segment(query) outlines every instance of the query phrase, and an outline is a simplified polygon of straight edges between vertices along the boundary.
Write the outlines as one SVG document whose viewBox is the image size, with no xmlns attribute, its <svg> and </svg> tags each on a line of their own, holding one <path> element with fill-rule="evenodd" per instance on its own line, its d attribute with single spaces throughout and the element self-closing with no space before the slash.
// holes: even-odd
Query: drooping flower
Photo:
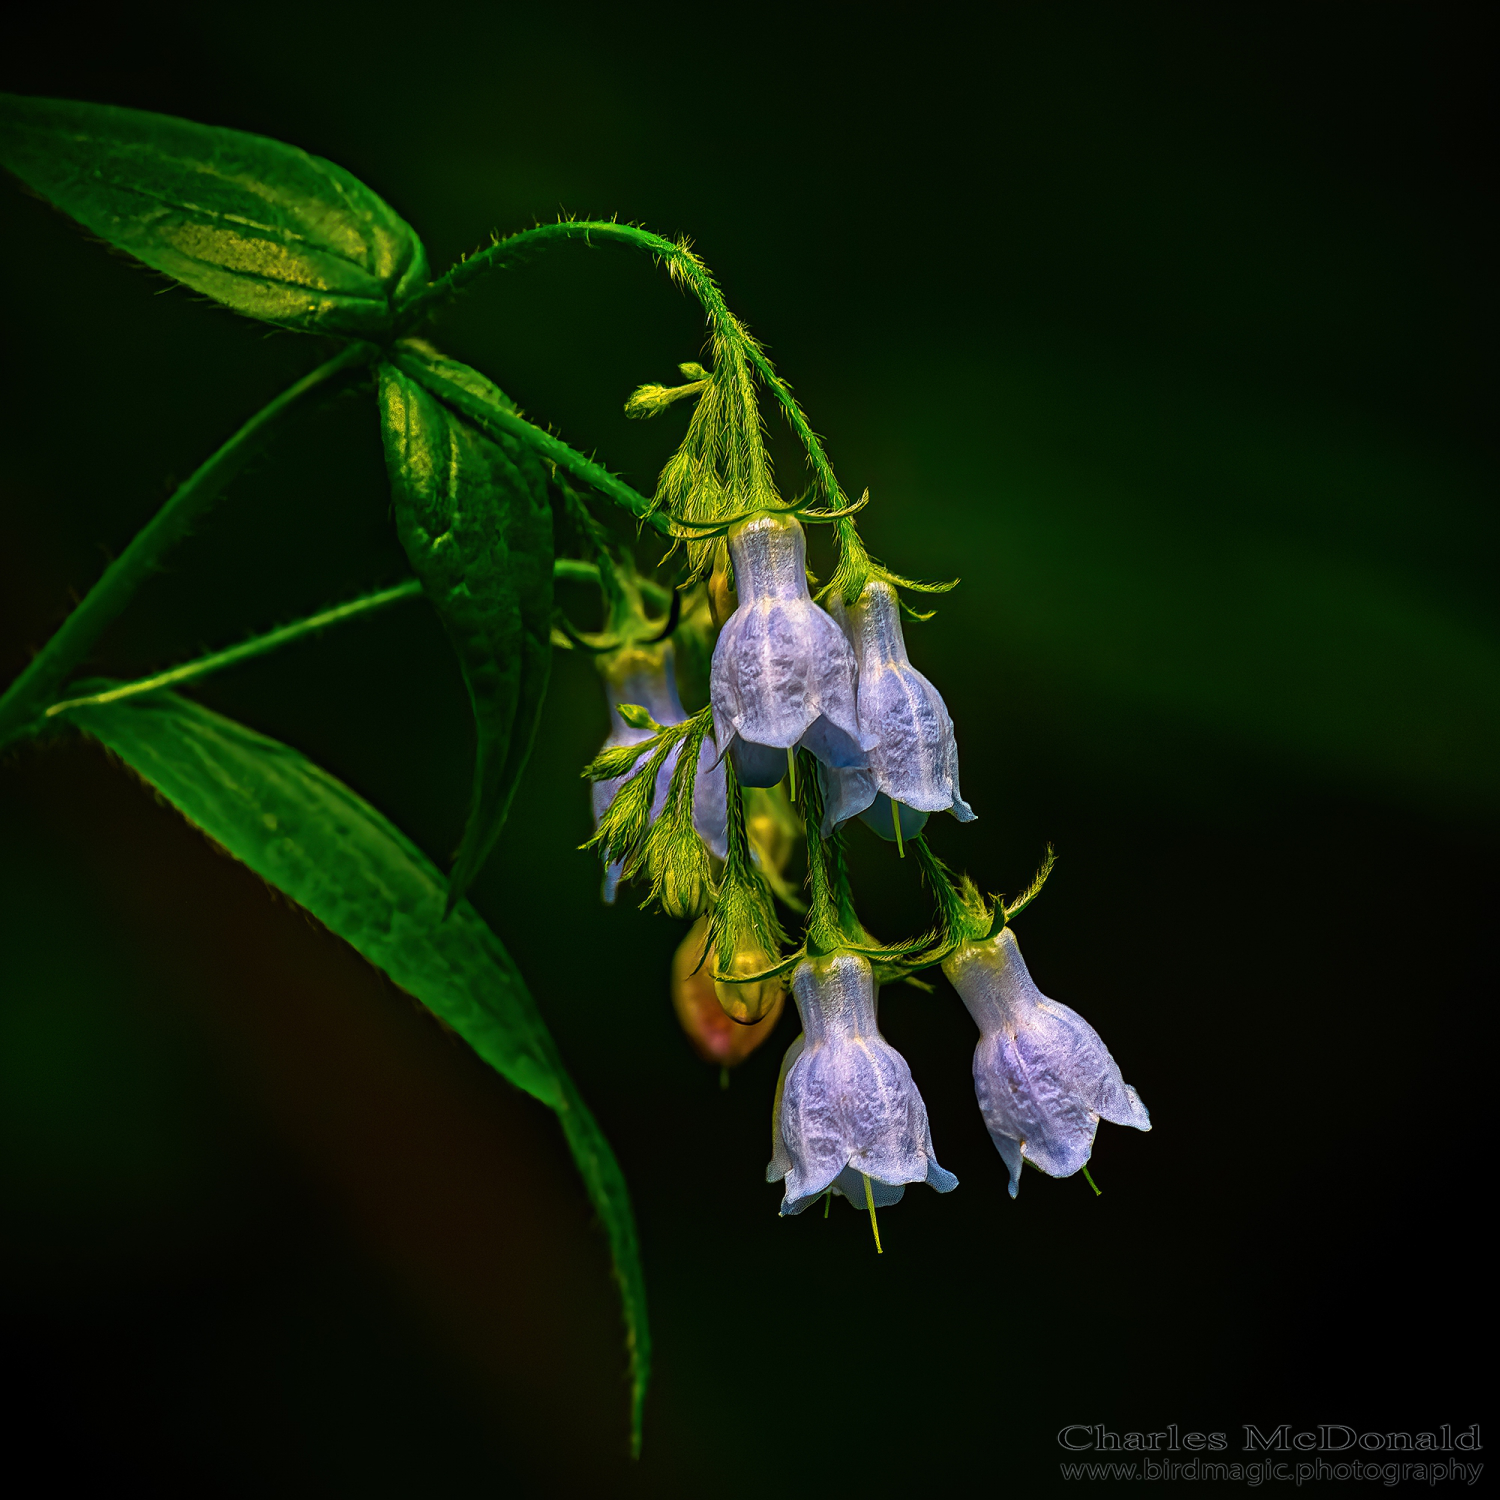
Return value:
<svg viewBox="0 0 1500 1500">
<path fill-rule="evenodd" d="M 936 1163 L 926 1109 L 905 1060 L 882 1038 L 876 1020 L 876 991 L 870 963 L 857 953 L 837 952 L 825 957 L 803 959 L 793 974 L 793 992 L 804 1030 L 785 1055 L 773 1117 L 773 1157 L 767 1169 L 767 1181 L 786 1180 L 781 1215 L 798 1214 L 829 1188 L 864 1210 L 868 1178 L 870 1199 L 877 1208 L 898 1202 L 907 1183 L 926 1182 L 940 1192 L 950 1191 L 958 1180 Z"/>
<path fill-rule="evenodd" d="M 789 749 L 801 745 L 827 766 L 866 767 L 872 739 L 861 731 L 857 715 L 854 652 L 833 619 L 810 598 L 806 579 L 805 536 L 799 523 L 790 516 L 761 513 L 741 523 L 728 534 L 728 547 L 734 566 L 739 604 L 722 629 L 711 662 L 711 693 L 719 751 L 729 751 L 741 784 L 748 787 L 770 787 L 786 775 Z"/>
<path fill-rule="evenodd" d="M 857 815 L 885 839 L 893 839 L 898 816 L 902 840 L 919 834 L 930 813 L 947 810 L 963 823 L 976 818 L 959 791 L 958 758 L 952 721 L 937 689 L 908 660 L 895 588 L 883 580 L 871 579 L 854 605 L 846 607 L 835 593 L 832 610 L 854 647 L 858 676 L 857 703 L 860 729 L 874 742 L 867 769 L 830 769 L 823 771 L 825 835 L 838 824 Z"/>
<path fill-rule="evenodd" d="M 1149 1114 L 1092 1026 L 1073 1010 L 1042 995 L 1029 974 L 1012 929 L 1005 927 L 992 939 L 964 944 L 942 966 L 981 1031 L 972 1063 L 976 1094 L 989 1134 L 1010 1171 L 1009 1194 L 1016 1197 L 1023 1160 L 1056 1177 L 1072 1175 L 1088 1162 L 1099 1120 L 1150 1130 Z"/>
<path fill-rule="evenodd" d="M 676 687 L 672 646 L 667 643 L 654 648 L 629 647 L 602 664 L 611 726 L 601 748 L 638 744 L 652 737 L 653 730 L 631 726 L 619 715 L 619 703 L 643 706 L 659 725 L 681 724 L 686 718 Z M 705 740 L 701 748 L 693 792 L 693 821 L 699 835 L 715 857 L 722 859 L 726 851 L 726 792 L 724 775 L 713 746 Z M 595 828 L 629 774 L 592 784 L 591 797 Z M 678 757 L 675 753 L 667 757 L 657 775 L 651 806 L 652 820 L 661 814 Z M 607 903 L 613 903 L 622 867 L 619 861 L 606 865 L 601 898 Z"/>
<path fill-rule="evenodd" d="M 723 1008 L 712 973 L 712 954 L 707 952 L 707 920 L 700 917 L 681 942 L 673 959 L 671 982 L 673 1003 L 677 1018 L 695 1051 L 703 1060 L 727 1068 L 735 1067 L 770 1036 L 781 1016 L 785 995 L 783 987 L 760 1018 L 746 1024 L 731 1018 Z"/>
</svg>

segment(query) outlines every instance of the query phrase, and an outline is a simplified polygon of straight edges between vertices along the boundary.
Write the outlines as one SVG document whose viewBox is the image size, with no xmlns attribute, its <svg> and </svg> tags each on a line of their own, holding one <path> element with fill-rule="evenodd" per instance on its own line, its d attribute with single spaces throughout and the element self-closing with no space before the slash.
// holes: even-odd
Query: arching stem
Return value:
<svg viewBox="0 0 1500 1500">
<path fill-rule="evenodd" d="M 371 343 L 353 343 L 294 383 L 249 419 L 181 484 L 115 560 L 0 699 L 0 747 L 35 727 L 32 722 L 81 662 L 85 660 L 104 629 L 120 615 L 144 579 L 153 572 L 167 552 L 202 520 L 228 484 L 244 467 L 270 429 L 313 396 L 370 364 L 379 352 Z"/>
</svg>

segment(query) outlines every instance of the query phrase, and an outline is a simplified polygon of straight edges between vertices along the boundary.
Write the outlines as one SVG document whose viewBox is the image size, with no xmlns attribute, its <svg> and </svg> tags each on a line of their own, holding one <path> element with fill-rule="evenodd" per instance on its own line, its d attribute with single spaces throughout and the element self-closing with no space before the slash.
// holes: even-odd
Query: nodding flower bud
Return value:
<svg viewBox="0 0 1500 1500">
<path fill-rule="evenodd" d="M 786 1180 L 781 1214 L 798 1214 L 826 1190 L 840 1194 L 858 1209 L 887 1206 L 902 1198 L 905 1184 L 924 1181 L 940 1192 L 950 1191 L 958 1180 L 936 1163 L 926 1109 L 905 1060 L 882 1038 L 876 1020 L 876 993 L 871 964 L 862 956 L 840 951 L 822 958 L 806 958 L 794 972 L 793 991 L 804 1029 L 785 1056 L 773 1118 L 773 1157 L 767 1169 L 767 1181 Z"/>
<path fill-rule="evenodd" d="M 711 666 L 711 693 L 719 751 L 729 751 L 742 786 L 773 787 L 786 772 L 790 750 L 801 745 L 827 766 L 867 767 L 873 739 L 861 732 L 856 706 L 854 654 L 839 627 L 808 595 L 804 536 L 800 523 L 789 516 L 760 513 L 734 527 L 728 535 L 739 604 L 719 634 Z"/>
<path fill-rule="evenodd" d="M 756 1022 L 740 1025 L 722 1009 L 711 974 L 712 954 L 705 956 L 707 921 L 700 917 L 678 947 L 672 964 L 672 999 L 677 1018 L 695 1051 L 704 1061 L 728 1068 L 737 1066 L 770 1036 L 781 1016 L 785 991 L 780 987 L 771 1005 Z"/>
<path fill-rule="evenodd" d="M 664 915 L 678 919 L 694 919 L 705 910 L 712 892 L 706 862 L 699 853 L 697 860 L 678 862 L 669 860 L 654 872 L 653 893 Z"/>
<path fill-rule="evenodd" d="M 991 1139 L 1010 1170 L 1009 1194 L 1016 1197 L 1023 1160 L 1058 1178 L 1076 1173 L 1089 1160 L 1099 1120 L 1150 1130 L 1148 1113 L 1096 1032 L 1077 1012 L 1042 995 L 1029 974 L 1013 931 L 1007 927 L 992 939 L 963 945 L 942 966 L 981 1031 L 972 1063 L 977 1099 Z"/>
<path fill-rule="evenodd" d="M 780 1004 L 786 986 L 783 975 L 769 976 L 766 972 L 782 964 L 781 944 L 786 940 L 775 913 L 772 891 L 767 879 L 744 861 L 728 860 L 725 865 L 715 896 L 709 927 L 712 975 L 718 1000 L 726 1015 L 740 1024 L 752 1024 Z"/>
<path fill-rule="evenodd" d="M 860 728 L 874 742 L 867 769 L 829 769 L 822 772 L 825 836 L 838 824 L 857 815 L 885 839 L 894 839 L 898 818 L 902 840 L 920 832 L 930 813 L 946 810 L 965 823 L 976 816 L 960 795 L 955 730 L 940 693 L 908 660 L 896 590 L 890 583 L 871 579 L 854 605 L 846 607 L 836 594 L 832 610 L 853 645 L 858 669 L 858 716 Z"/>
<path fill-rule="evenodd" d="M 673 647 L 668 643 L 653 647 L 629 647 L 601 661 L 611 725 L 602 748 L 643 743 L 654 731 L 632 727 L 621 717 L 617 705 L 626 702 L 644 707 L 658 725 L 674 725 L 686 720 L 675 683 Z M 693 796 L 693 819 L 696 830 L 714 856 L 723 859 L 727 851 L 725 778 L 713 747 L 706 739 L 701 748 Z M 595 828 L 629 774 L 592 784 L 591 797 Z M 650 809 L 653 822 L 663 810 L 678 755 L 668 755 L 657 776 Z M 704 905 L 701 891 L 672 891 L 673 915 L 694 916 Z M 622 866 L 617 862 L 607 865 L 601 895 L 606 904 L 614 901 Z"/>
<path fill-rule="evenodd" d="M 781 963 L 781 954 L 751 937 L 736 947 L 732 958 L 727 965 L 715 965 L 714 990 L 723 1012 L 731 1021 L 741 1025 L 752 1025 L 781 1007 L 785 994 L 785 982 L 782 977 L 754 980 L 749 977 L 763 972 Z"/>
</svg>

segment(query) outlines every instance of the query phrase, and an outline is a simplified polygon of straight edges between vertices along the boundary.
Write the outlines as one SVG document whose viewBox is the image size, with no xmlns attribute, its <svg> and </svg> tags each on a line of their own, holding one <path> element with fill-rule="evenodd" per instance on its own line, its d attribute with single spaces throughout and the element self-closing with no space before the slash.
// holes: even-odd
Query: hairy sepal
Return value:
<svg viewBox="0 0 1500 1500">
<path fill-rule="evenodd" d="M 634 746 L 611 747 L 601 752 L 584 772 L 590 780 L 607 780 L 630 773 L 632 765 L 640 766 L 622 784 L 600 818 L 594 836 L 581 847 L 597 849 L 608 863 L 621 862 L 626 877 L 634 874 L 643 856 L 645 842 L 652 826 L 651 810 L 659 774 L 692 720 L 684 724 L 664 727 L 652 738 Z"/>
<path fill-rule="evenodd" d="M 727 756 L 725 762 L 727 808 L 726 859 L 710 912 L 708 940 L 714 955 L 714 978 L 721 982 L 742 984 L 785 972 L 787 966 L 776 961 L 788 939 L 776 916 L 772 886 L 752 858 L 744 809 L 743 793 Z M 745 960 L 751 955 L 763 955 L 762 963 L 749 969 Z"/>
<path fill-rule="evenodd" d="M 640 854 L 650 880 L 650 891 L 643 906 L 655 905 L 668 916 L 679 918 L 695 918 L 709 902 L 714 890 L 709 853 L 694 824 L 694 794 L 700 754 L 711 719 L 702 713 L 686 721 L 664 808 L 647 830 Z"/>
</svg>

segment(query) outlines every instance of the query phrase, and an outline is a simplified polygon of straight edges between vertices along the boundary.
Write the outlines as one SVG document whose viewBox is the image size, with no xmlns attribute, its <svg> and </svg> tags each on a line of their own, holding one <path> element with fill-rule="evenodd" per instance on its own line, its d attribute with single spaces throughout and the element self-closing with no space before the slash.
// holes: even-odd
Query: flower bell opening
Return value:
<svg viewBox="0 0 1500 1500">
<path fill-rule="evenodd" d="M 976 1094 L 990 1137 L 1010 1170 L 1009 1195 L 1017 1195 L 1023 1161 L 1054 1177 L 1068 1176 L 1086 1167 L 1101 1120 L 1150 1131 L 1149 1114 L 1134 1089 L 1124 1082 L 1119 1068 L 1096 1031 L 1075 1010 L 1044 997 L 1030 976 L 1012 928 L 1005 927 L 993 938 L 962 946 L 942 966 L 981 1031 L 972 1062 Z"/>
<path fill-rule="evenodd" d="M 782 1215 L 796 1215 L 830 1189 L 857 1207 L 887 1206 L 900 1200 L 907 1184 L 925 1182 L 940 1192 L 952 1191 L 958 1180 L 936 1162 L 926 1109 L 906 1062 L 879 1033 L 875 1011 L 875 986 L 870 962 L 856 953 L 842 952 L 800 962 L 793 974 L 793 994 L 804 1032 L 786 1055 L 773 1123 L 773 1153 L 766 1178 L 784 1183 Z"/>
</svg>

